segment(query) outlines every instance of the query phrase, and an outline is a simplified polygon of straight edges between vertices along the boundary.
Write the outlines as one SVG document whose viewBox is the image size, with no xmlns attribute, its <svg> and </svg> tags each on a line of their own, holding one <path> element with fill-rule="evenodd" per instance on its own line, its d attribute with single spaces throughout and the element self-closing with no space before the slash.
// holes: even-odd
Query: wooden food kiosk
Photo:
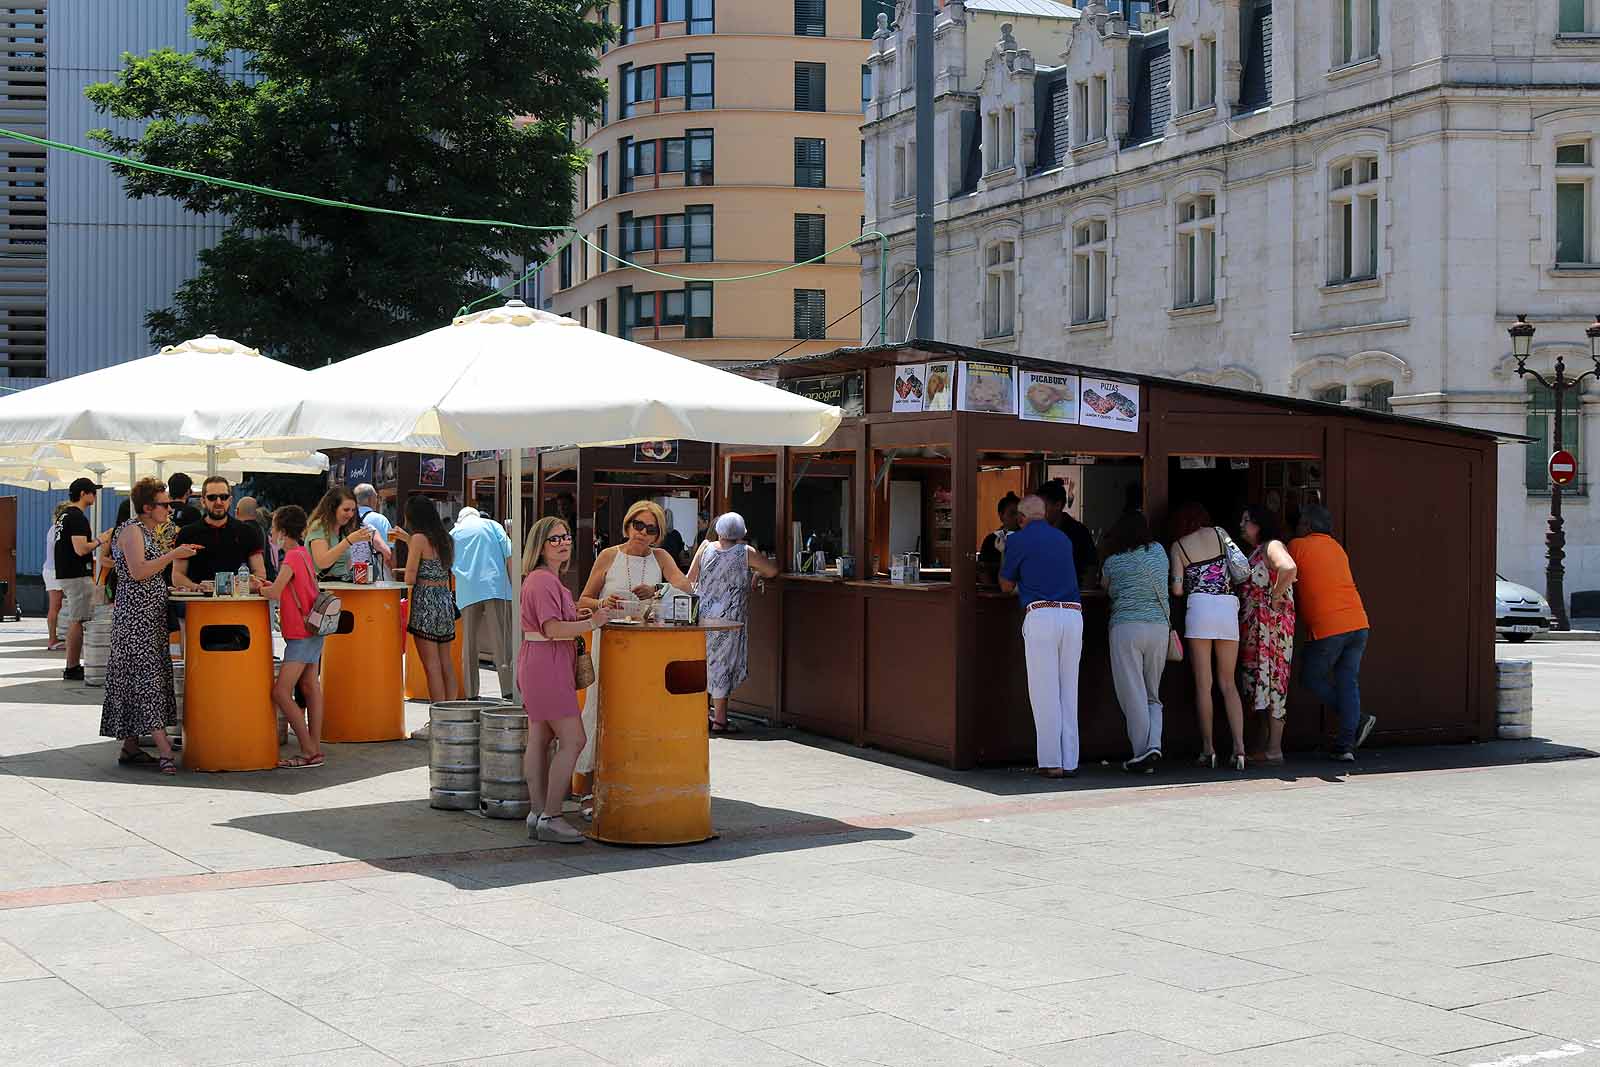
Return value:
<svg viewBox="0 0 1600 1067">
<path fill-rule="evenodd" d="M 720 446 L 714 451 L 714 512 L 741 511 L 757 546 L 776 555 L 788 573 L 751 594 L 750 679 L 733 697 L 733 708 L 843 740 L 959 767 L 1032 761 L 1034 748 L 1017 603 L 979 570 L 983 534 L 996 528 L 998 499 L 1059 476 L 1069 490 L 1069 510 L 1098 537 L 1129 507 L 1142 508 L 1165 545 L 1170 513 L 1191 500 L 1205 505 L 1216 523 L 1235 533 L 1243 505 L 1260 501 L 1292 523 L 1307 502 L 1329 505 L 1373 624 L 1362 676 L 1364 706 L 1379 717 L 1375 744 L 1440 743 L 1494 737 L 1495 700 L 1493 612 L 1496 434 L 1302 400 L 1036 360 L 939 343 L 917 342 L 755 364 L 742 371 L 789 388 L 864 398 L 827 443 L 809 449 Z M 1127 758 L 1124 721 L 1112 689 L 1107 648 L 1108 604 L 1095 567 L 1084 586 L 1085 634 L 1079 690 L 1084 760 Z M 1170 664 L 1162 685 L 1168 758 L 1198 751 L 1190 666 Z M 1292 689 L 1287 744 L 1312 748 L 1331 732 L 1331 715 L 1297 685 Z M 920 581 L 891 582 L 891 565 L 908 550 L 921 553 Z M 830 562 L 820 574 L 813 569 L 819 551 Z"/>
</svg>

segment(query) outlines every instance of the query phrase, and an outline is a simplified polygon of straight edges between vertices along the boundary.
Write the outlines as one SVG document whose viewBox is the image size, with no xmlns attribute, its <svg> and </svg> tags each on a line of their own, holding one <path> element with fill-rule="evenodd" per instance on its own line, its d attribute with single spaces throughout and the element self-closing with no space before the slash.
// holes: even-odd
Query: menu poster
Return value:
<svg viewBox="0 0 1600 1067">
<path fill-rule="evenodd" d="M 396 485 L 398 478 L 398 457 L 392 453 L 386 453 L 380 456 L 378 467 L 378 484 L 385 487 Z"/>
<path fill-rule="evenodd" d="M 1140 390 L 1137 384 L 1108 379 L 1086 377 L 1081 378 L 1079 413 L 1079 423 L 1083 425 L 1137 433 L 1139 421 Z"/>
<path fill-rule="evenodd" d="M 962 362 L 959 386 L 958 409 L 965 412 L 989 413 L 1013 415 L 1017 414 L 1016 368 L 1010 365 L 973 362 Z"/>
<path fill-rule="evenodd" d="M 840 407 L 843 417 L 859 417 L 865 413 L 865 393 L 863 376 L 859 373 L 815 378 L 795 379 L 780 382 L 780 387 L 822 403 Z"/>
<path fill-rule="evenodd" d="M 924 402 L 926 387 L 926 364 L 902 364 L 896 366 L 893 386 L 892 411 L 897 413 L 906 412 L 921 412 L 924 408 Z"/>
<path fill-rule="evenodd" d="M 930 362 L 925 365 L 923 411 L 950 411 L 952 407 L 952 398 L 956 380 L 956 366 L 954 362 Z"/>
<path fill-rule="evenodd" d="M 675 464 L 679 462 L 679 446 L 677 440 L 660 440 L 636 443 L 634 447 L 634 462 L 644 464 Z"/>
<path fill-rule="evenodd" d="M 1021 375 L 1022 403 L 1019 407 L 1022 420 L 1069 424 L 1078 424 L 1079 378 L 1075 375 L 1066 375 L 1024 370 Z"/>
<path fill-rule="evenodd" d="M 446 459 L 442 457 L 425 457 L 420 458 L 418 481 L 419 486 L 440 488 L 444 487 L 446 480 Z"/>
<path fill-rule="evenodd" d="M 346 484 L 355 485 L 371 483 L 374 476 L 374 456 L 370 453 L 358 453 L 348 456 L 345 478 Z"/>
</svg>

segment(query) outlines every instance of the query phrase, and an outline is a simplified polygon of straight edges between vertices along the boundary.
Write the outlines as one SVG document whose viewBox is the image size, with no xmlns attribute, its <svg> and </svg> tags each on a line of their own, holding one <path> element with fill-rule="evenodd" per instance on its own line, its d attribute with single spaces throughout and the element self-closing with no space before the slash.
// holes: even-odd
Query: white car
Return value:
<svg viewBox="0 0 1600 1067">
<path fill-rule="evenodd" d="M 1498 635 L 1513 643 L 1527 642 L 1536 634 L 1550 630 L 1554 623 L 1553 615 L 1546 597 L 1529 588 L 1506 580 L 1497 574 L 1496 588 L 1495 623 Z"/>
</svg>

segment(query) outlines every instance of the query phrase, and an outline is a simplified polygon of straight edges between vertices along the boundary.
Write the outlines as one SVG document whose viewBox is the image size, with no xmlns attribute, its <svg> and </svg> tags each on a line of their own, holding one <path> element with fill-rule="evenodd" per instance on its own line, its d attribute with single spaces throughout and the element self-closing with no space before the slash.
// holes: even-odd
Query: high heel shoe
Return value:
<svg viewBox="0 0 1600 1067">
<path fill-rule="evenodd" d="M 1243 772 L 1246 768 L 1247 761 L 1245 754 L 1235 754 L 1230 761 L 1233 770 Z"/>
<path fill-rule="evenodd" d="M 1201 768 L 1215 769 L 1217 765 L 1217 758 L 1215 752 L 1209 753 L 1201 753 L 1195 762 L 1195 766 Z"/>
</svg>

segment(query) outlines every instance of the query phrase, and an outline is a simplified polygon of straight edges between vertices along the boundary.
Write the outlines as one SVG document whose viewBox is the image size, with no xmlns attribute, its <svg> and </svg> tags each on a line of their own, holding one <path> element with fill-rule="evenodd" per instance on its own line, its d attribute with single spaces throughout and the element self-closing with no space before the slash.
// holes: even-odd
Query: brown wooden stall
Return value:
<svg viewBox="0 0 1600 1067">
<path fill-rule="evenodd" d="M 1097 535 L 1128 506 L 1141 506 L 1161 533 L 1171 509 L 1191 499 L 1206 503 L 1219 524 L 1234 531 L 1244 502 L 1268 500 L 1292 518 L 1304 503 L 1321 500 L 1331 508 L 1373 624 L 1362 678 L 1364 706 L 1379 717 L 1376 744 L 1467 741 L 1494 737 L 1495 691 L 1492 602 L 1497 437 L 1491 433 L 1301 400 L 1020 358 L 936 342 L 849 350 L 746 367 L 743 372 L 785 384 L 833 376 L 862 375 L 866 408 L 817 449 L 717 447 L 713 511 L 739 510 L 789 572 L 752 596 L 750 679 L 733 697 L 736 709 L 847 741 L 964 768 L 979 764 L 1032 762 L 1034 742 L 1016 600 L 979 579 L 977 534 L 997 526 L 994 507 L 1003 489 L 1061 474 L 1076 487 L 1075 512 Z M 1139 397 L 1134 432 L 958 410 L 895 412 L 896 366 L 933 362 L 1002 364 L 1025 371 L 1119 380 Z M 1106 597 L 1092 574 L 1084 589 L 1085 639 L 1079 690 L 1084 759 L 1126 758 L 1127 740 L 1108 670 Z M 1170 664 L 1162 687 L 1169 757 L 1198 750 L 1190 668 Z M 1291 693 L 1288 744 L 1312 748 L 1331 731 L 1331 716 L 1298 687 Z M 925 561 L 922 582 L 898 585 L 888 580 L 886 537 L 906 544 L 910 527 Z M 797 573 L 807 547 L 855 557 L 855 575 Z"/>
</svg>

